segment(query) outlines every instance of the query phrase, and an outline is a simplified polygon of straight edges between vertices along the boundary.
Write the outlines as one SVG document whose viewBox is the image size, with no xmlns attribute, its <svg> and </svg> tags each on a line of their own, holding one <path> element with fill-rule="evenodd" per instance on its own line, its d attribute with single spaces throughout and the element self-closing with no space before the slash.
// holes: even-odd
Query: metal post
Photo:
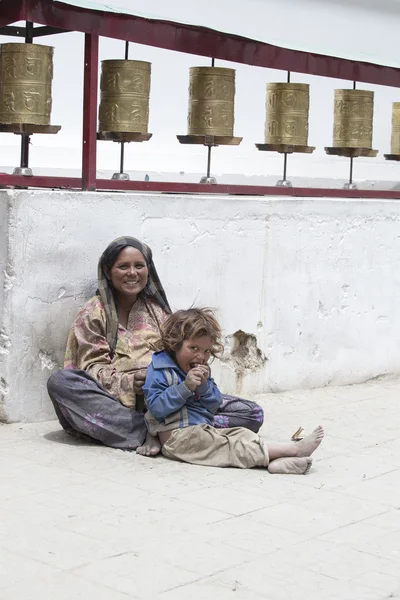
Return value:
<svg viewBox="0 0 400 600">
<path fill-rule="evenodd" d="M 281 187 L 292 187 L 292 183 L 291 182 L 287 180 L 287 154 L 288 153 L 284 152 L 283 169 L 283 178 L 277 182 L 276 186 Z M 290 83 L 291 76 L 291 72 L 289 70 L 287 73 L 287 83 Z"/>
<path fill-rule="evenodd" d="M 283 181 L 286 181 L 287 167 L 287 154 L 285 151 L 284 156 L 283 173 Z"/>
<path fill-rule="evenodd" d="M 211 177 L 211 166 L 212 148 L 214 144 L 215 140 L 214 141 L 214 136 L 205 136 L 205 144 L 207 147 L 207 167 L 206 176 L 201 177 L 200 183 L 213 184 L 217 183 L 216 177 Z M 211 58 L 211 67 L 215 67 L 215 58 Z"/>
<path fill-rule="evenodd" d="M 121 140 L 120 145 L 120 167 L 119 172 L 112 174 L 112 180 L 120 180 L 127 181 L 131 179 L 128 174 L 124 172 L 125 149 L 125 142 Z M 125 44 L 125 52 L 124 59 L 128 61 L 129 55 L 129 43 L 128 40 Z"/>
<path fill-rule="evenodd" d="M 82 190 L 96 190 L 96 166 L 97 132 L 98 74 L 98 55 L 99 37 L 95 35 L 85 34 L 84 76 L 83 119 L 83 141 L 82 164 Z"/>
<path fill-rule="evenodd" d="M 120 173 L 121 175 L 124 171 L 124 164 L 125 148 L 125 144 L 123 140 L 121 143 L 121 147 L 120 166 Z M 124 59 L 128 61 L 129 55 L 129 43 L 128 40 L 125 44 L 125 55 Z"/>
<path fill-rule="evenodd" d="M 26 134 L 21 134 L 21 147 L 20 166 L 20 170 L 16 170 L 19 174 L 26 175 L 32 175 L 32 172 L 29 168 L 29 157 L 30 135 Z M 29 44 L 33 43 L 33 23 L 28 21 L 27 21 L 25 25 L 25 43 Z"/>
<path fill-rule="evenodd" d="M 212 150 L 211 146 L 208 146 L 207 166 L 207 178 L 210 178 L 211 162 L 211 150 Z"/>
<path fill-rule="evenodd" d="M 354 157 L 350 157 L 349 160 L 349 179 L 348 183 L 344 184 L 344 189 L 357 189 L 357 184 L 353 183 L 353 175 Z M 355 90 L 357 81 L 353 81 L 353 88 L 351 89 Z"/>
</svg>

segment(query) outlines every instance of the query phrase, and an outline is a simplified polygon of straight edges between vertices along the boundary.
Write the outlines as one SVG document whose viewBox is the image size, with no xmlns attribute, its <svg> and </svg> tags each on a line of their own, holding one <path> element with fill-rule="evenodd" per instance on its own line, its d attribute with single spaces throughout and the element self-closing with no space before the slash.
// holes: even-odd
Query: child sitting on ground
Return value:
<svg viewBox="0 0 400 600">
<path fill-rule="evenodd" d="M 283 444 L 267 443 L 258 435 L 245 428 L 216 429 L 212 425 L 214 415 L 221 403 L 221 394 L 211 376 L 207 363 L 211 356 L 215 357 L 223 350 L 220 327 L 211 310 L 193 308 L 188 310 L 182 310 L 170 315 L 161 327 L 160 352 L 155 352 L 147 372 L 145 384 L 143 388 L 147 405 L 146 422 L 151 435 L 159 435 L 163 455 L 169 458 L 198 465 L 242 468 L 267 467 L 270 473 L 306 474 L 312 463 L 311 455 L 321 443 L 324 433 L 321 425 L 300 442 Z"/>
</svg>

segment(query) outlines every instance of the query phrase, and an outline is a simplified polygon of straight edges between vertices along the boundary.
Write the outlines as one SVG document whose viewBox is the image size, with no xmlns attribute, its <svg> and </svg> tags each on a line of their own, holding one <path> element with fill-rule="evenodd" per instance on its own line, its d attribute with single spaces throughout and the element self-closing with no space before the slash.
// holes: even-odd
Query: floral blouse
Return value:
<svg viewBox="0 0 400 600">
<path fill-rule="evenodd" d="M 94 296 L 81 308 L 69 333 L 64 364 L 64 368 L 85 370 L 94 378 L 102 384 L 105 389 L 127 407 L 135 407 L 136 401 L 133 385 L 134 373 L 149 366 L 154 349 L 153 345 L 159 336 L 159 328 L 156 320 L 146 307 L 145 303 L 139 298 L 131 309 L 126 330 L 120 323 L 118 329 L 118 337 L 114 355 L 110 358 L 110 348 L 106 339 L 106 315 L 103 303 L 99 296 Z M 147 299 L 147 304 L 151 306 L 160 324 L 167 318 L 167 313 L 153 301 Z"/>
</svg>

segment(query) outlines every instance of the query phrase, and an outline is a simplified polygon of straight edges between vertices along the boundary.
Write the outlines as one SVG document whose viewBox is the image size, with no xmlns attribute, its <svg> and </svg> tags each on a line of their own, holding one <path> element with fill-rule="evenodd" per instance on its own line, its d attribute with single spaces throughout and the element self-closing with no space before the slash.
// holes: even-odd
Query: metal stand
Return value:
<svg viewBox="0 0 400 600">
<path fill-rule="evenodd" d="M 358 185 L 353 182 L 353 164 L 354 158 L 352 155 L 349 160 L 349 180 L 348 182 L 344 184 L 343 189 L 346 189 L 350 190 L 354 189 L 358 189 Z M 356 81 L 353 81 L 353 90 L 357 89 L 356 88 Z"/>
<path fill-rule="evenodd" d="M 200 183 L 211 184 L 215 184 L 218 182 L 217 181 L 215 177 L 211 177 L 210 173 L 211 167 L 211 156 L 212 146 L 210 145 L 208 146 L 207 163 L 207 172 L 206 176 L 201 177 L 200 182 Z"/>
<path fill-rule="evenodd" d="M 315 151 L 315 147 L 295 144 L 281 143 L 272 144 L 268 143 L 257 143 L 256 146 L 259 151 L 268 152 L 276 152 L 284 155 L 283 160 L 283 174 L 282 179 L 278 180 L 276 184 L 277 187 L 292 187 L 292 182 L 287 179 L 287 162 L 288 154 L 298 153 L 311 154 Z M 287 83 L 290 83 L 290 71 L 287 74 Z"/>
<path fill-rule="evenodd" d="M 32 134 L 57 134 L 61 128 L 61 126 L 43 125 L 35 125 L 19 123 L 12 124 L 0 124 L 0 133 L 13 133 L 16 135 L 21 135 L 21 151 L 20 166 L 15 168 L 13 172 L 14 175 L 32 176 L 33 174 L 32 170 L 29 166 L 29 148 L 30 138 Z"/>
<path fill-rule="evenodd" d="M 136 142 L 139 143 L 147 141 L 151 139 L 152 133 L 130 132 L 132 131 L 124 132 L 98 131 L 97 136 L 97 140 L 102 141 L 112 141 L 120 144 L 120 165 L 119 172 L 114 173 L 111 178 L 113 181 L 129 181 L 130 177 L 129 174 L 124 172 L 125 152 L 125 144 L 132 142 Z M 125 60 L 128 60 L 129 54 L 129 42 L 126 42 L 125 47 Z"/>
<path fill-rule="evenodd" d="M 284 153 L 283 173 L 283 177 L 282 179 L 277 181 L 276 186 L 279 187 L 292 187 L 292 182 L 288 180 L 287 180 L 286 176 L 287 172 L 287 152 Z"/>
<path fill-rule="evenodd" d="M 20 167 L 16 167 L 13 172 L 14 175 L 31 176 L 33 175 L 32 169 L 29 168 L 29 155 L 30 135 L 22 132 L 21 137 L 21 148 Z M 33 43 L 33 23 L 27 21 L 25 28 L 25 43 Z"/>
<path fill-rule="evenodd" d="M 276 152 L 284 155 L 283 168 L 283 175 L 282 179 L 278 180 L 276 184 L 277 187 L 292 187 L 292 182 L 287 179 L 287 158 L 288 154 L 298 153 L 307 154 L 312 154 L 316 147 L 308 146 L 295 145 L 283 144 L 255 144 L 258 150 L 261 151 Z"/>
<path fill-rule="evenodd" d="M 207 147 L 207 166 L 206 175 L 201 177 L 200 182 L 202 184 L 217 184 L 217 181 L 215 177 L 211 176 L 211 168 L 212 148 L 222 145 L 232 146 L 240 144 L 243 138 L 241 137 L 207 134 L 195 135 L 189 134 L 191 135 L 177 135 L 178 141 L 182 144 L 198 145 L 198 143 Z M 215 67 L 215 60 L 213 57 L 211 61 L 211 66 Z"/>
<path fill-rule="evenodd" d="M 222 145 L 239 145 L 243 138 L 241 137 L 236 137 L 213 135 L 177 135 L 178 141 L 182 144 L 198 145 L 199 144 L 206 146 L 208 148 L 207 159 L 207 167 L 206 176 L 201 177 L 200 183 L 213 184 L 217 183 L 216 178 L 211 176 L 211 155 L 212 148 Z"/>
<path fill-rule="evenodd" d="M 354 157 L 350 157 L 349 174 L 349 180 L 348 182 L 344 184 L 343 189 L 347 189 L 350 190 L 354 189 L 358 189 L 358 185 L 353 182 L 353 165 Z"/>
<path fill-rule="evenodd" d="M 284 152 L 283 171 L 283 177 L 282 179 L 277 181 L 276 186 L 279 187 L 292 187 L 292 182 L 288 180 L 287 179 L 286 174 L 287 176 L 287 152 Z M 287 83 L 290 83 L 290 71 L 288 71 L 287 76 Z"/>
<path fill-rule="evenodd" d="M 125 181 L 130 180 L 129 174 L 125 173 L 124 170 L 125 148 L 125 141 L 120 141 L 120 168 L 119 172 L 112 174 L 112 180 L 120 180 Z M 129 44 L 128 40 L 125 44 L 125 60 L 128 60 L 129 56 Z"/>
<path fill-rule="evenodd" d="M 325 147 L 325 150 L 328 155 L 333 155 L 345 157 L 350 159 L 349 177 L 349 181 L 344 184 L 343 189 L 349 190 L 353 190 L 358 189 L 357 184 L 353 180 L 353 164 L 354 158 L 361 157 L 376 157 L 379 151 L 368 148 L 358 148 L 336 147 Z"/>
<path fill-rule="evenodd" d="M 349 158 L 349 180 L 344 184 L 343 189 L 348 190 L 355 190 L 359 188 L 355 182 L 354 184 L 353 178 L 354 158 L 361 157 L 377 157 L 378 151 L 370 148 L 364 147 L 325 147 L 326 154 L 339 156 Z M 353 90 L 357 89 L 356 88 L 356 81 L 353 81 Z"/>
</svg>

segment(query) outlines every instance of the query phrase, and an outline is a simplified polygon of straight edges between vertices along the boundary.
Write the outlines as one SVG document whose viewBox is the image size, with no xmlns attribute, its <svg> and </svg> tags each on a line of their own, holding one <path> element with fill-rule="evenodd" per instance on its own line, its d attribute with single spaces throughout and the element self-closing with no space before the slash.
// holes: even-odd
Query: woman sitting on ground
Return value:
<svg viewBox="0 0 400 600">
<path fill-rule="evenodd" d="M 148 456 L 157 454 L 160 449 L 159 439 L 147 433 L 144 417 L 145 408 L 142 390 L 147 368 L 150 364 L 155 342 L 160 337 L 160 327 L 171 312 L 166 296 L 153 262 L 151 248 L 134 238 L 124 237 L 113 241 L 102 254 L 98 268 L 98 289 L 96 295 L 85 304 L 78 313 L 69 335 L 63 369 L 53 373 L 48 382 L 48 391 L 61 425 L 71 435 L 81 434 L 109 446 L 126 450 L 137 449 L 138 453 Z M 223 396 L 221 406 L 214 418 L 214 426 L 233 427 L 239 426 L 258 431 L 263 421 L 263 411 L 256 403 L 229 396 Z"/>
</svg>

